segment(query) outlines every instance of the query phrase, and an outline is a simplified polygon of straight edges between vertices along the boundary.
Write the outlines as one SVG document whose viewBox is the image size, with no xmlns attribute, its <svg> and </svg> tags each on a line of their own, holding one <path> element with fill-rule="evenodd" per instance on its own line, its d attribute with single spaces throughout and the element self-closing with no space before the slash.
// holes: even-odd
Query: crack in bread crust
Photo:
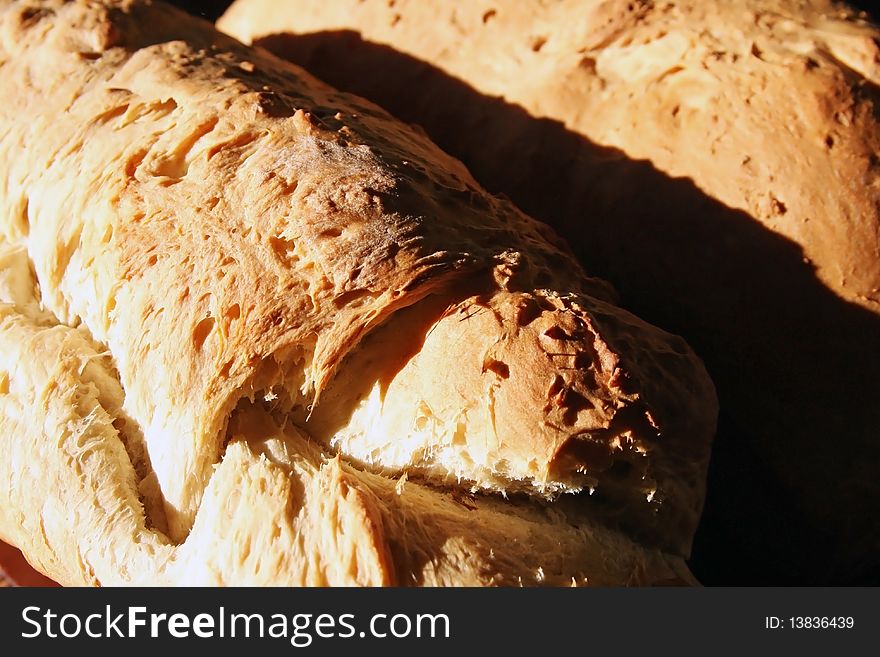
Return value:
<svg viewBox="0 0 880 657">
<path fill-rule="evenodd" d="M 385 584 L 489 584 L 648 583 L 672 577 L 678 564 L 659 554 L 637 548 L 623 537 L 558 512 L 555 522 L 534 506 L 479 499 L 464 508 L 451 495 L 414 482 L 406 484 L 361 472 L 322 451 L 296 430 L 277 427 L 268 411 L 245 407 L 231 419 L 229 445 L 209 484 L 190 537 L 179 547 L 147 524 L 137 493 L 137 476 L 95 382 L 102 377 L 87 370 L 101 367 L 108 378 L 111 373 L 80 331 L 34 316 L 33 278 L 23 288 L 26 294 L 9 294 L 8 278 L 29 279 L 24 251 L 4 244 L 0 258 L 0 342 L 6 383 L 0 395 L 0 428 L 3 435 L 0 480 L 9 483 L 0 490 L 0 537 L 24 550 L 35 567 L 65 585 L 250 584 L 292 585 Z M 492 547 L 518 535 L 519 548 L 497 551 Z M 546 534 L 547 522 L 557 523 L 555 533 Z M 618 554 L 613 566 L 601 554 Z M 29 419 L 43 417 L 39 426 Z"/>
</svg>

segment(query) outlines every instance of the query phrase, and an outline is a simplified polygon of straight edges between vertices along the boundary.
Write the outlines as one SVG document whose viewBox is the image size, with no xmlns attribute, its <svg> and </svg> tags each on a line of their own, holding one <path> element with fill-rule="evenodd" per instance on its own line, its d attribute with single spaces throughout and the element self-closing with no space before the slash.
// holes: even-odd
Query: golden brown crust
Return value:
<svg viewBox="0 0 880 657">
<path fill-rule="evenodd" d="M 329 456 L 333 433 L 310 445 L 304 433 L 321 413 L 357 429 L 351 409 L 323 396 L 364 337 L 383 325 L 392 332 L 404 308 L 424 314 L 438 296 L 455 305 L 474 296 L 498 315 L 498 341 L 512 344 L 510 370 L 557 391 L 526 407 L 515 393 L 499 399 L 495 412 L 507 421 L 496 450 L 482 463 L 438 460 L 441 478 L 453 472 L 471 484 L 503 492 L 520 489 L 541 499 L 519 506 L 489 499 L 500 526 L 529 528 L 541 513 L 545 483 L 580 491 L 583 481 L 598 482 L 595 509 L 551 521 L 554 539 L 570 546 L 553 570 L 556 579 L 605 577 L 582 569 L 593 557 L 581 537 L 582 513 L 674 554 L 686 554 L 699 515 L 715 413 L 714 392 L 701 363 L 682 342 L 611 305 L 608 285 L 586 276 L 552 233 L 505 202 L 486 195 L 460 164 L 374 106 L 326 87 L 302 71 L 222 36 L 205 23 L 148 1 L 4 3 L 0 17 L 0 85 L 11 99 L 0 110 L 4 172 L 2 232 L 14 262 L 28 254 L 40 294 L 10 299 L 4 337 L 48 358 L 29 370 L 8 375 L 17 387 L 28 377 L 48 391 L 32 409 L 22 396 L 12 396 L 5 422 L 46 413 L 48 422 L 5 465 L 22 486 L 7 492 L 10 512 L 0 530 L 61 583 L 134 582 L 150 574 L 157 583 L 298 583 L 491 582 L 526 576 L 539 552 L 491 556 L 490 533 L 456 537 L 436 560 L 402 572 L 391 539 L 404 531 L 400 512 L 371 492 L 370 476 Z M 391 396 L 385 404 L 412 426 L 420 409 L 448 399 L 450 381 L 462 397 L 462 407 L 480 403 L 484 390 L 468 368 L 485 366 L 481 351 L 463 350 L 461 370 L 424 383 L 419 399 Z M 389 373 L 394 381 L 433 374 L 449 345 L 426 338 L 451 322 L 437 319 L 422 326 L 423 346 Z M 51 513 L 31 500 L 21 466 L 39 451 L 63 493 L 50 501 Z M 542 338 L 531 329 L 516 334 L 514 312 L 529 301 L 537 303 Z M 479 445 L 486 432 L 446 427 L 443 439 Z M 484 485 L 481 467 L 506 460 L 511 464 L 496 483 Z M 632 478 L 602 474 L 638 453 Z M 371 465 L 399 477 L 411 463 L 379 460 Z M 74 537 L 60 510 L 83 508 Z M 472 321 L 458 337 L 473 342 L 485 328 Z M 653 549 L 625 559 L 665 564 Z M 599 529 L 598 544 L 630 539 Z M 51 456 L 57 431 L 67 460 Z M 113 362 L 97 365 L 104 346 Z M 436 541 L 437 519 L 424 540 Z M 377 364 L 361 375 L 377 378 Z M 337 440 L 342 459 L 352 454 Z"/>
<path fill-rule="evenodd" d="M 879 29 L 842 3 L 823 0 L 581 0 L 496 2 L 297 0 L 295 11 L 284 11 L 284 2 L 238 0 L 218 25 L 292 60 L 336 86 L 370 98 L 404 120 L 419 123 L 447 151 L 461 158 L 484 186 L 510 195 L 521 207 L 559 229 L 591 272 L 607 277 L 639 315 L 682 334 L 704 359 L 720 391 L 722 416 L 715 467 L 713 506 L 704 535 L 704 557 L 717 559 L 719 577 L 731 577 L 727 555 L 736 555 L 744 577 L 755 577 L 758 566 L 765 581 L 846 582 L 877 569 L 880 544 L 878 483 L 880 407 L 864 403 L 866 392 L 880 387 L 880 212 Z M 744 533 L 742 517 L 753 521 Z"/>
<path fill-rule="evenodd" d="M 290 12 L 271 0 L 238 0 L 218 23 L 221 29 L 247 42 L 260 39 L 272 47 L 271 35 L 316 33 L 355 29 L 369 42 L 388 45 L 433 65 L 488 94 L 525 107 L 533 116 L 554 119 L 598 144 L 619 148 L 633 159 L 647 159 L 668 175 L 692 177 L 700 188 L 727 205 L 742 210 L 801 245 L 823 281 L 842 296 L 877 311 L 880 303 L 880 225 L 874 192 L 862 193 L 864 179 L 876 177 L 880 133 L 872 108 L 876 96 L 867 85 L 880 85 L 878 30 L 831 0 L 736 0 L 732 2 L 595 0 L 501 3 L 489 1 L 454 3 L 401 0 L 396 3 L 305 0 Z M 528 165 L 504 162 L 495 149 L 459 150 L 478 172 L 499 166 L 498 181 L 517 170 L 528 176 Z M 332 72 L 333 49 L 317 41 L 300 45 L 295 58 L 329 71 L 328 79 L 345 80 L 346 70 Z M 558 208 L 567 199 L 547 198 L 540 214 L 562 223 L 578 221 L 583 207 Z M 382 95 L 381 86 L 395 84 L 363 77 L 342 87 Z M 423 105 L 431 134 L 446 142 L 433 123 L 430 108 L 416 95 L 406 102 Z M 527 156 L 551 144 L 527 143 L 507 134 Z M 835 180 L 835 185 L 801 186 L 803 180 Z M 483 126 L 503 135 L 503 127 Z"/>
</svg>

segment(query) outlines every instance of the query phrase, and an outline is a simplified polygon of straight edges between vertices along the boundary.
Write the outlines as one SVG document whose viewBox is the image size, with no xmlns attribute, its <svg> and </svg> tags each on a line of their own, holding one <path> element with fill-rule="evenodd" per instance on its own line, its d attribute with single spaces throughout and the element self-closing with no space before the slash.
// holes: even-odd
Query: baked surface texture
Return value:
<svg viewBox="0 0 880 657">
<path fill-rule="evenodd" d="M 418 123 L 446 151 L 460 158 L 487 189 L 509 195 L 522 209 L 554 226 L 569 242 L 588 270 L 613 282 L 624 304 L 642 317 L 681 334 L 704 359 L 720 394 L 721 412 L 700 554 L 710 555 L 718 583 L 803 583 L 880 581 L 880 531 L 873 519 L 880 515 L 880 408 L 869 400 L 880 387 L 880 50 L 880 30 L 844 4 L 820 0 L 594 0 L 458 2 L 407 0 L 393 2 L 237 0 L 217 25 L 307 68 L 330 84 L 372 99 L 403 120 Z"/>
<path fill-rule="evenodd" d="M 622 149 L 630 158 L 648 160 L 669 176 L 693 178 L 698 187 L 727 206 L 740 209 L 803 246 L 819 277 L 838 293 L 875 311 L 880 305 L 880 230 L 874 194 L 862 193 L 866 178 L 875 168 L 876 117 L 857 92 L 861 82 L 880 85 L 876 29 L 824 0 L 764 0 L 645 2 L 606 0 L 563 0 L 559 2 L 455 2 L 404 0 L 395 2 L 239 0 L 217 24 L 223 29 L 248 41 L 287 31 L 302 34 L 354 28 L 371 43 L 386 44 L 434 65 L 488 94 L 522 106 L 536 117 L 553 119 L 596 143 Z M 558 207 L 570 200 L 564 197 L 544 200 L 557 220 L 565 214 L 576 220 L 585 209 Z M 494 149 L 481 149 L 487 162 L 482 169 L 522 166 L 519 162 L 508 166 Z M 364 89 L 394 83 L 394 76 L 362 76 Z M 313 54 L 316 68 L 332 70 L 336 62 L 319 63 L 328 49 Z M 421 103 L 417 95 L 432 91 L 417 88 L 398 102 Z M 552 144 L 532 143 L 525 156 Z M 462 125 L 446 125 L 446 130 L 462 133 Z M 807 181 L 834 181 L 825 185 L 802 185 Z M 528 145 L 513 136 L 517 150 Z M 488 118 L 476 116 L 472 129 Z M 566 183 L 580 180 L 572 170 Z"/>
<path fill-rule="evenodd" d="M 268 584 L 283 585 L 642 584 L 690 577 L 683 565 L 702 506 L 710 444 L 717 412 L 714 389 L 702 364 L 684 342 L 616 307 L 610 286 L 586 275 L 554 232 L 479 187 L 464 167 L 417 132 L 366 101 L 333 90 L 296 67 L 245 46 L 165 4 L 133 0 L 20 2 L 0 3 L 0 141 L 0 303 L 0 538 L 18 547 L 37 568 L 62 584 Z"/>
</svg>

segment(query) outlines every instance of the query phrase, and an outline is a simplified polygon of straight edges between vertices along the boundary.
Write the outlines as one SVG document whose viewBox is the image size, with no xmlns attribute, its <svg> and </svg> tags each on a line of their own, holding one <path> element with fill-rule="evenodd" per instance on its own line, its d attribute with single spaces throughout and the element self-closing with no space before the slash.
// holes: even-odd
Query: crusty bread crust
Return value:
<svg viewBox="0 0 880 657">
<path fill-rule="evenodd" d="M 21 548 L 42 571 L 63 583 L 456 584 L 582 581 L 624 583 L 663 580 L 687 552 L 700 512 L 717 404 L 702 363 L 682 341 L 613 306 L 609 286 L 585 275 L 552 232 L 477 186 L 463 166 L 375 106 L 324 86 L 301 70 L 238 44 L 206 24 L 159 3 L 119 0 L 62 3 L 21 0 L 0 7 L 1 158 L 5 163 L 0 201 L 6 277 L 2 330 L 5 380 L 0 535 Z M 383 396 L 377 412 L 364 416 L 344 377 Z M 368 339 L 409 328 L 398 349 L 382 354 Z M 437 486 L 489 491 L 464 507 Z M 419 444 L 402 459 L 393 442 Z M 409 471 L 425 483 L 396 483 Z M 554 496 L 582 492 L 577 503 Z"/>
<path fill-rule="evenodd" d="M 877 312 L 880 305 L 880 227 L 875 192 L 863 193 L 863 180 L 874 173 L 880 137 L 870 98 L 858 91 L 858 80 L 880 85 L 878 30 L 831 0 L 759 0 L 654 2 L 623 0 L 563 0 L 559 2 L 446 2 L 405 0 L 389 3 L 348 0 L 297 0 L 295 11 L 274 0 L 238 0 L 218 22 L 219 28 L 247 42 L 281 33 L 302 34 L 356 29 L 369 42 L 387 45 L 433 65 L 488 94 L 522 106 L 534 116 L 553 119 L 598 144 L 622 149 L 630 158 L 649 160 L 668 175 L 691 177 L 700 189 L 729 206 L 742 210 L 801 245 L 823 281 L 842 296 Z M 505 162 L 494 149 L 472 139 L 475 152 L 462 152 L 478 171 L 498 168 L 498 181 L 518 169 L 522 177 L 528 175 L 527 165 Z M 570 226 L 582 224 L 583 208 L 566 198 L 545 198 L 541 215 Z M 334 66 L 332 50 L 315 43 L 320 51 L 311 54 L 317 70 Z M 552 144 L 529 143 L 507 135 L 527 158 Z M 391 83 L 362 77 L 363 92 Z M 801 185 L 804 180 L 834 181 L 833 185 Z M 443 128 L 431 123 L 430 109 L 426 118 L 433 135 Z M 411 102 L 428 106 L 418 96 L 428 90 L 415 92 Z M 346 76 L 344 69 L 327 79 Z"/>
<path fill-rule="evenodd" d="M 724 581 L 860 582 L 880 568 L 880 479 L 880 406 L 866 401 L 880 385 L 880 49 L 880 30 L 843 3 L 824 0 L 558 0 L 465 1 L 238 0 L 218 24 L 229 33 L 286 57 L 338 87 L 370 98 L 402 119 L 420 124 L 444 149 L 462 159 L 482 185 L 510 195 L 522 208 L 559 229 L 591 272 L 607 277 L 639 315 L 682 334 L 705 360 L 720 393 L 722 417 L 703 555 Z M 743 570 L 731 575 L 732 557 Z"/>
</svg>

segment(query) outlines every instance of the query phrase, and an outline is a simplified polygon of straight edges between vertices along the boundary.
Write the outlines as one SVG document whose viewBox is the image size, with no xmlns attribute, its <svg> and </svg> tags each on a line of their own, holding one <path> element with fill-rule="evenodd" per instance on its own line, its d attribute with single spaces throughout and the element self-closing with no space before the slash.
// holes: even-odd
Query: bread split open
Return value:
<svg viewBox="0 0 880 657">
<path fill-rule="evenodd" d="M 36 567 L 63 584 L 641 584 L 688 577 L 683 564 L 701 510 L 716 409 L 715 393 L 701 362 L 681 339 L 645 323 L 615 305 L 611 287 L 586 275 L 554 233 L 477 185 L 463 166 L 420 134 L 365 100 L 334 91 L 301 70 L 220 34 L 210 26 L 156 1 L 61 2 L 21 0 L 0 4 L 0 160 L 4 161 L 0 201 L 0 342 L 0 537 L 19 547 Z"/>
</svg>

